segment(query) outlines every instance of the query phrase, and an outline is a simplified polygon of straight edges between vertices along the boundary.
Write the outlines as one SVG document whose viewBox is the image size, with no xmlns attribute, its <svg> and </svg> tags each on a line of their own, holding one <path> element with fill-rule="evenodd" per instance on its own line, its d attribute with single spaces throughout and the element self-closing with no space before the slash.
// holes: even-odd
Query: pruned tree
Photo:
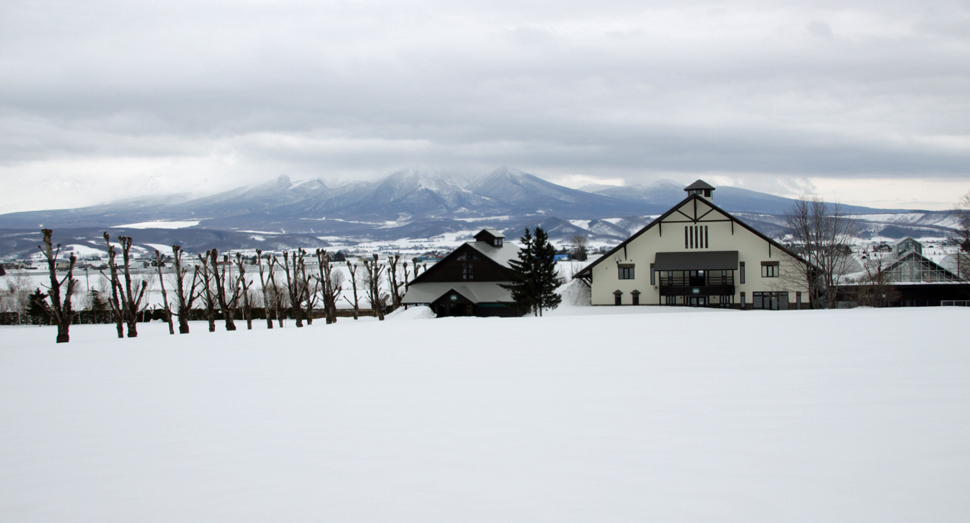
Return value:
<svg viewBox="0 0 970 523">
<path fill-rule="evenodd" d="M 262 260 L 262 251 L 259 249 L 256 250 L 256 257 L 261 285 L 261 290 L 263 298 L 265 318 L 267 323 L 267 329 L 273 329 L 273 322 L 270 313 L 273 303 L 270 297 L 270 294 L 268 286 L 269 280 L 265 278 Z M 266 258 L 270 258 L 268 254 Z"/>
<path fill-rule="evenodd" d="M 527 227 L 520 241 L 522 246 L 517 255 L 517 259 L 510 261 L 511 283 L 502 287 L 510 290 L 513 299 L 521 309 L 541 317 L 544 309 L 555 309 L 561 303 L 561 296 L 554 291 L 562 284 L 555 263 L 555 248 L 548 242 L 548 237 L 543 229 L 537 225 L 534 236 Z"/>
<path fill-rule="evenodd" d="M 207 250 L 204 254 L 200 253 L 198 256 L 201 263 L 194 268 L 199 273 L 201 286 L 200 293 L 205 314 L 208 324 L 208 328 L 209 332 L 215 332 L 215 310 L 217 302 L 214 279 L 213 280 L 209 266 L 209 259 L 216 257 L 212 250 Z"/>
<path fill-rule="evenodd" d="M 384 321 L 384 309 L 389 296 L 381 290 L 381 275 L 385 269 L 384 265 L 380 264 L 378 255 L 374 254 L 372 260 L 362 259 L 365 269 L 365 277 L 364 282 L 367 288 L 367 295 L 371 307 L 380 321 Z"/>
<path fill-rule="evenodd" d="M 249 290 L 252 284 L 252 280 L 246 281 L 244 261 L 240 253 L 237 253 L 235 259 L 239 274 L 237 281 L 236 288 L 241 290 L 241 296 L 243 300 L 243 316 L 247 324 L 247 330 L 252 330 L 252 316 L 251 307 L 249 299 Z"/>
<path fill-rule="evenodd" d="M 290 307 L 298 328 L 303 328 L 303 319 L 302 300 L 304 293 L 304 289 L 301 285 L 298 276 L 301 271 L 300 267 L 304 262 L 305 252 L 301 247 L 292 255 L 292 265 L 288 250 L 283 252 L 284 263 L 284 269 L 287 280 L 287 289 L 290 300 Z"/>
<path fill-rule="evenodd" d="M 163 262 L 163 256 L 156 248 L 155 253 L 156 270 L 159 278 L 159 282 L 163 300 L 164 313 L 170 330 L 170 336 L 175 334 L 171 308 L 170 307 L 165 286 L 162 272 Z"/>
<path fill-rule="evenodd" d="M 284 325 L 283 316 L 281 312 L 284 308 L 287 296 L 287 293 L 282 289 L 280 284 L 276 280 L 277 267 L 279 266 L 278 259 L 274 256 L 267 256 L 269 280 L 271 285 L 270 289 L 272 294 L 273 306 L 278 325 L 281 329 Z"/>
<path fill-rule="evenodd" d="M 56 245 L 56 250 L 52 243 L 52 230 L 44 228 L 42 232 L 43 236 L 43 246 L 38 246 L 47 262 L 50 280 L 50 286 L 48 293 L 50 300 L 50 314 L 57 326 L 56 343 L 68 343 L 70 339 L 69 330 L 74 315 L 72 299 L 78 281 L 73 278 L 73 273 L 77 260 L 76 255 L 72 252 L 69 257 L 67 274 L 63 278 L 59 278 L 56 273 L 57 267 L 57 259 L 60 254 L 61 244 Z M 64 288 L 62 296 L 62 285 Z"/>
<path fill-rule="evenodd" d="M 193 271 L 193 275 L 191 283 L 187 292 L 185 288 L 185 278 L 189 270 L 183 267 L 183 261 L 182 257 L 184 253 L 179 245 L 173 245 L 173 262 L 175 269 L 176 295 L 180 334 L 189 334 L 189 319 L 194 301 L 199 295 L 198 289 L 199 281 L 199 272 L 197 268 Z"/>
<path fill-rule="evenodd" d="M 111 288 L 111 295 L 108 301 L 111 311 L 115 321 L 118 338 L 124 338 L 124 333 L 123 329 L 124 321 L 124 310 L 122 306 L 120 297 L 121 291 L 118 268 L 116 260 L 117 253 L 114 246 L 110 243 L 110 238 L 106 230 L 103 235 L 106 242 L 108 261 L 109 275 L 105 275 L 102 269 L 101 273 L 103 277 L 108 278 Z"/>
<path fill-rule="evenodd" d="M 117 236 L 122 249 L 122 253 L 124 280 L 122 299 L 122 308 L 127 328 L 127 338 L 137 337 L 137 322 L 139 313 L 145 308 L 142 303 L 148 284 L 147 280 L 134 281 L 131 275 L 131 250 L 133 239 L 129 236 Z"/>
<path fill-rule="evenodd" d="M 324 249 L 316 249 L 315 254 L 318 262 L 319 278 L 324 305 L 326 321 L 327 325 L 337 322 L 336 311 L 336 302 L 342 290 L 342 281 L 340 272 L 335 273 L 331 261 L 331 255 Z"/>
<path fill-rule="evenodd" d="M 351 283 L 353 300 L 352 303 L 348 298 L 344 297 L 353 308 L 353 320 L 359 320 L 359 311 L 358 280 L 359 265 L 352 263 L 348 260 L 346 263 L 348 270 Z"/>
<path fill-rule="evenodd" d="M 792 236 L 793 248 L 808 262 L 792 264 L 796 271 L 794 277 L 803 281 L 808 287 L 811 308 L 835 308 L 836 298 L 841 281 L 852 265 L 851 245 L 854 229 L 854 224 L 840 204 L 836 203 L 829 205 L 817 197 L 797 200 L 785 215 L 785 222 Z"/>
<path fill-rule="evenodd" d="M 395 310 L 401 306 L 404 293 L 406 290 L 405 285 L 407 281 L 406 273 L 403 279 L 399 281 L 398 266 L 400 259 L 400 255 L 388 256 L 387 278 L 389 286 L 389 293 L 391 301 L 391 310 Z M 406 271 L 407 265 L 405 260 L 404 266 Z"/>
<path fill-rule="evenodd" d="M 224 255 L 220 266 L 218 253 L 217 249 L 212 249 L 209 257 L 212 268 L 212 273 L 214 281 L 214 287 L 219 308 L 224 318 L 226 331 L 235 331 L 234 315 L 240 295 L 239 282 L 231 277 L 231 272 L 227 277 L 227 269 L 231 266 L 228 255 Z"/>
</svg>

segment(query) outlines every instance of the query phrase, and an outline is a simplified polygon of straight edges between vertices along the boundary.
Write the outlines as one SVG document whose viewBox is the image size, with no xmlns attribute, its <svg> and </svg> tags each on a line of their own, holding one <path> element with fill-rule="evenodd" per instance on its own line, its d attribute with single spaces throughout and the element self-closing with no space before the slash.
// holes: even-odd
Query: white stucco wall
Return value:
<svg viewBox="0 0 970 523">
<path fill-rule="evenodd" d="M 597 305 L 614 305 L 614 291 L 622 291 L 622 305 L 632 304 L 632 290 L 640 291 L 640 305 L 661 305 L 659 285 L 650 285 L 651 272 L 650 267 L 659 252 L 688 252 L 739 251 L 739 261 L 746 264 L 745 284 L 740 284 L 740 271 L 734 271 L 735 286 L 734 303 L 740 304 L 740 293 L 745 292 L 747 305 L 751 303 L 752 292 L 769 292 L 789 291 L 789 303 L 794 307 L 796 302 L 795 292 L 802 292 L 803 306 L 808 307 L 807 285 L 798 276 L 801 272 L 796 265 L 800 263 L 780 249 L 739 224 L 728 221 L 726 216 L 706 205 L 703 199 L 697 199 L 697 217 L 710 212 L 695 224 L 688 217 L 675 212 L 663 220 L 662 224 L 655 224 L 618 251 L 608 255 L 592 268 L 592 304 Z M 692 225 L 708 226 L 708 243 L 705 248 L 685 248 L 684 227 Z M 778 261 L 781 267 L 779 278 L 761 278 L 761 265 L 762 261 Z M 616 257 L 623 263 L 635 262 L 635 278 L 631 280 L 619 280 Z M 679 210 L 690 216 L 695 216 L 693 199 Z"/>
</svg>

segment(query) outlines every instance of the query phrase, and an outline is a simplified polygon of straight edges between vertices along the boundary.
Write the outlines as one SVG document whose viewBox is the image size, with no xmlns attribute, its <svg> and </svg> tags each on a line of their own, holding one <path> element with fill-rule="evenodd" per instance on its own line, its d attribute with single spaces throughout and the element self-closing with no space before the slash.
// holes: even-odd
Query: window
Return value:
<svg viewBox="0 0 970 523">
<path fill-rule="evenodd" d="M 796 292 L 796 309 L 801 309 L 802 307 L 802 293 L 800 292 Z"/>
<path fill-rule="evenodd" d="M 654 267 L 654 264 L 650 264 L 650 284 L 652 285 L 656 285 L 656 272 L 653 267 Z"/>
<path fill-rule="evenodd" d="M 622 292 L 618 290 L 614 292 L 615 299 L 614 303 L 617 307 L 618 306 L 622 304 Z"/>
<path fill-rule="evenodd" d="M 503 245 L 503 239 L 501 238 L 494 238 L 493 241 L 493 246 L 498 247 L 502 247 Z"/>
<path fill-rule="evenodd" d="M 762 272 L 762 278 L 768 278 L 779 277 L 779 262 L 761 262 Z"/>
<path fill-rule="evenodd" d="M 668 305 L 676 305 L 677 303 L 677 297 L 675 296 L 665 296 L 665 304 Z"/>
<path fill-rule="evenodd" d="M 636 290 L 635 290 L 631 292 L 632 300 L 632 305 L 639 305 L 639 300 L 640 292 Z"/>
<path fill-rule="evenodd" d="M 461 267 L 462 280 L 474 280 L 474 267 L 473 262 L 477 260 L 477 256 L 471 255 L 466 253 L 459 256 L 457 259 L 462 262 Z"/>
<path fill-rule="evenodd" d="M 740 305 L 742 309 L 744 309 L 746 305 L 745 292 L 740 292 Z"/>
<path fill-rule="evenodd" d="M 709 226 L 685 226 L 685 249 L 709 248 Z"/>
<path fill-rule="evenodd" d="M 745 262 L 740 262 L 739 271 L 740 269 L 739 279 L 740 277 L 740 284 L 745 284 Z"/>
<path fill-rule="evenodd" d="M 788 310 L 788 292 L 781 291 L 783 292 L 754 292 L 752 305 L 754 309 L 781 310 Z"/>
<path fill-rule="evenodd" d="M 618 279 L 625 280 L 630 280 L 634 279 L 634 265 L 620 265 L 618 268 Z"/>
</svg>

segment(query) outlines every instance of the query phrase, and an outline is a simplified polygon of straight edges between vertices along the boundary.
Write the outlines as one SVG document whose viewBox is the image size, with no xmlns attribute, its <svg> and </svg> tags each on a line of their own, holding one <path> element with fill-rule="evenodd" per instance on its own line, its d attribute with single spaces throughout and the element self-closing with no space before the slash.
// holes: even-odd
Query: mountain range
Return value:
<svg viewBox="0 0 970 523">
<path fill-rule="evenodd" d="M 683 185 L 669 181 L 627 186 L 588 186 L 578 190 L 564 187 L 512 168 L 502 167 L 478 178 L 442 170 L 406 169 L 372 182 L 359 182 L 330 186 L 320 180 L 292 181 L 284 176 L 267 183 L 242 187 L 202 198 L 174 195 L 138 198 L 76 209 L 22 212 L 0 215 L 0 257 L 20 256 L 35 251 L 41 227 L 53 228 L 62 243 L 100 248 L 102 233 L 129 234 L 144 245 L 169 245 L 180 242 L 186 250 L 262 248 L 266 250 L 323 246 L 336 239 L 346 242 L 428 239 L 492 226 L 516 238 L 526 226 L 541 225 L 555 240 L 581 235 L 607 243 L 623 239 L 684 198 Z M 950 212 L 916 211 L 843 206 L 857 220 L 861 237 L 941 237 L 952 231 L 954 220 Z M 785 233 L 783 216 L 794 200 L 733 187 L 719 187 L 712 201 L 768 235 L 779 237 Z"/>
</svg>

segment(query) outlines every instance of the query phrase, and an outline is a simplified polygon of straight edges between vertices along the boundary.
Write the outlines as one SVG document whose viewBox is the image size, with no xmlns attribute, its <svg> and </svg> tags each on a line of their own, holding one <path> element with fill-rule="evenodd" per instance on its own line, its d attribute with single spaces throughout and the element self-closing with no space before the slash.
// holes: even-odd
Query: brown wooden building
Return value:
<svg viewBox="0 0 970 523">
<path fill-rule="evenodd" d="M 506 243 L 502 234 L 493 229 L 485 229 L 475 235 L 475 241 L 464 243 L 412 281 L 402 301 L 404 305 L 429 305 L 438 317 L 453 316 L 518 316 L 522 314 L 516 307 L 509 291 L 500 285 L 511 283 L 509 261 L 517 258 L 520 248 L 512 243 Z"/>
</svg>

